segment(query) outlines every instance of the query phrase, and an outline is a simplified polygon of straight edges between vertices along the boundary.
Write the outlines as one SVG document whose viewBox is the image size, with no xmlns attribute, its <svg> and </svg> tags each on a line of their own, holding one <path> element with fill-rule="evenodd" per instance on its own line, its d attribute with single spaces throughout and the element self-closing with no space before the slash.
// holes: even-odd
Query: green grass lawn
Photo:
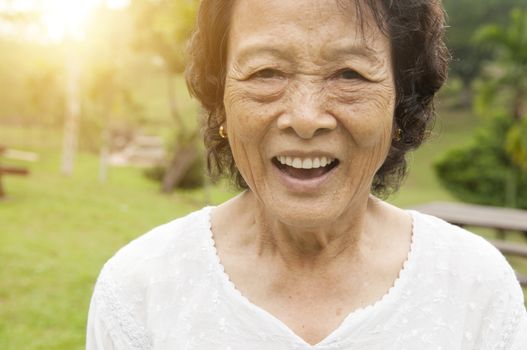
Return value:
<svg viewBox="0 0 527 350">
<path fill-rule="evenodd" d="M 153 227 L 183 215 L 204 205 L 205 194 L 202 190 L 177 192 L 169 196 L 159 194 L 158 185 L 145 179 L 139 170 L 131 168 L 112 168 L 107 183 L 98 182 L 98 160 L 95 155 L 82 153 L 78 156 L 74 176 L 66 178 L 59 174 L 59 160 L 60 131 L 21 131 L 14 128 L 0 127 L 0 140 L 9 145 L 39 151 L 41 159 L 31 166 L 31 174 L 28 178 L 6 177 L 4 182 L 10 198 L 0 203 L 0 350 L 18 349 L 83 349 L 88 304 L 95 279 L 104 262 L 120 247 Z M 431 164 L 444 150 L 467 142 L 476 122 L 470 114 L 450 111 L 438 123 L 437 128 L 441 136 L 436 135 L 411 158 L 411 173 L 400 192 L 390 200 L 394 203 L 404 207 L 434 200 L 455 200 L 440 187 L 431 169 Z M 211 192 L 212 204 L 220 203 L 234 194 L 217 185 Z"/>
<path fill-rule="evenodd" d="M 160 195 L 156 184 L 146 180 L 136 168 L 111 168 L 109 181 L 103 185 L 97 181 L 98 159 L 93 155 L 80 154 L 73 178 L 64 178 L 58 174 L 59 157 L 43 155 L 41 160 L 32 166 L 30 178 L 5 177 L 5 184 L 9 198 L 0 204 L 0 349 L 83 349 L 87 308 L 94 281 L 104 262 L 121 246 L 155 226 L 189 212 L 205 204 L 203 191 L 182 192 L 169 196 Z M 218 187 L 213 189 L 212 196 L 215 202 L 220 202 L 232 195 Z"/>
</svg>

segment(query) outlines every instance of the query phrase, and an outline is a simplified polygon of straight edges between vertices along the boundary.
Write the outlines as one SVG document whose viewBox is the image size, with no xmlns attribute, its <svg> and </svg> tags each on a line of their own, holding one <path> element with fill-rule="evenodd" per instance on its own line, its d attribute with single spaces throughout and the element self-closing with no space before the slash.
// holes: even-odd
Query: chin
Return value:
<svg viewBox="0 0 527 350">
<path fill-rule="evenodd" d="M 292 227 L 307 229 L 313 229 L 328 228 L 334 226 L 337 221 L 341 221 L 349 213 L 359 210 L 367 203 L 371 184 L 361 181 L 368 177 L 363 177 L 354 179 L 349 176 L 349 171 L 342 170 L 337 160 L 336 166 L 331 167 L 317 177 L 302 176 L 298 171 L 294 172 L 295 177 L 288 172 L 284 172 L 280 167 L 273 167 L 269 175 L 258 181 L 248 181 L 250 188 L 250 193 L 254 194 L 261 212 L 268 219 Z"/>
<path fill-rule="evenodd" d="M 328 227 L 334 224 L 343 214 L 349 206 L 349 202 L 344 200 L 339 196 L 336 198 L 332 196 L 323 196 L 323 198 L 312 198 L 285 196 L 275 196 L 270 202 L 264 204 L 266 211 L 280 222 L 288 226 L 307 229 L 312 228 Z"/>
</svg>

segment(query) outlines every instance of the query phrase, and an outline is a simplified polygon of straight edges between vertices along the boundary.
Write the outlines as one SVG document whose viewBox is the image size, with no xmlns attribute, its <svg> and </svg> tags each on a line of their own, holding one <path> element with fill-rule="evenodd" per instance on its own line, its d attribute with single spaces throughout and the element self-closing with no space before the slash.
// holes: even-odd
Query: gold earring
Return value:
<svg viewBox="0 0 527 350">
<path fill-rule="evenodd" d="M 402 137 L 402 129 L 398 128 L 397 128 L 396 133 L 394 138 L 397 142 L 401 141 Z"/>
<path fill-rule="evenodd" d="M 221 138 L 226 139 L 227 139 L 227 133 L 226 133 L 223 125 L 221 125 L 219 129 L 219 134 Z"/>
</svg>

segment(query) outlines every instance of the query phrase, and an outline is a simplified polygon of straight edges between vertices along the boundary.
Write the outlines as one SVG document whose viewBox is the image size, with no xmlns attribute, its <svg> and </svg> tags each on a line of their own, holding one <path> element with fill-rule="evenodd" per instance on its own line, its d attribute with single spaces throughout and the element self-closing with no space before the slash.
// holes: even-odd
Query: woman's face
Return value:
<svg viewBox="0 0 527 350">
<path fill-rule="evenodd" d="M 366 201 L 374 175 L 385 160 L 391 141 L 395 94 L 389 40 L 381 33 L 369 11 L 362 12 L 362 33 L 352 4 L 347 8 L 339 7 L 336 0 L 237 0 L 233 10 L 230 29 L 224 103 L 226 115 L 226 128 L 236 165 L 250 188 L 270 214 L 289 225 L 309 227 L 330 224 Z"/>
</svg>

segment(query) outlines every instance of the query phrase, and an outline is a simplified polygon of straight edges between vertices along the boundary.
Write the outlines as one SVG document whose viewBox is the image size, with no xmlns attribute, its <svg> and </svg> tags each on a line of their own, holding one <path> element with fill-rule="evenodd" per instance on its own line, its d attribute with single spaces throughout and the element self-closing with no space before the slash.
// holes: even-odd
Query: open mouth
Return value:
<svg viewBox="0 0 527 350">
<path fill-rule="evenodd" d="M 328 173 L 339 165 L 339 159 L 324 157 L 307 158 L 284 156 L 279 156 L 272 159 L 273 164 L 282 172 L 293 178 L 303 180 L 308 180 L 317 178 L 323 176 Z"/>
</svg>

